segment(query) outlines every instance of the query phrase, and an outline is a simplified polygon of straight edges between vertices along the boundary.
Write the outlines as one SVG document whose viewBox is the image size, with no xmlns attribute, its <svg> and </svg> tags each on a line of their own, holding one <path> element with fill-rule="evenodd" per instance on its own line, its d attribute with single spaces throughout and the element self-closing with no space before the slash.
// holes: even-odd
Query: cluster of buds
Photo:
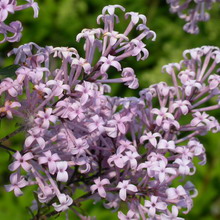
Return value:
<svg viewBox="0 0 220 220">
<path fill-rule="evenodd" d="M 219 109 L 220 77 L 216 74 L 219 70 L 220 56 L 220 48 L 207 46 L 184 51 L 183 55 L 184 59 L 178 63 L 167 64 L 162 70 L 172 76 L 173 85 L 169 86 L 163 82 L 153 85 L 146 89 L 140 91 L 140 97 L 112 97 L 106 94 L 111 93 L 111 87 L 107 84 L 116 83 L 123 83 L 131 89 L 137 89 L 138 83 L 135 72 L 131 67 L 123 67 L 123 60 L 133 56 L 144 61 L 149 56 L 143 40 L 154 39 L 157 35 L 146 26 L 146 16 L 133 12 L 125 13 L 125 18 L 131 20 L 123 33 L 115 32 L 115 25 L 120 19 L 114 12 L 119 9 L 125 11 L 121 5 L 109 5 L 104 8 L 97 21 L 105 23 L 103 28 L 85 29 L 77 35 L 77 41 L 85 37 L 84 50 L 86 55 L 82 58 L 75 48 L 55 47 L 47 47 L 43 48 L 33 43 L 29 43 L 12 50 L 9 55 L 15 54 L 15 64 L 19 65 L 14 79 L 7 77 L 0 84 L 0 94 L 5 100 L 4 104 L 0 109 L 1 116 L 9 119 L 18 118 L 23 119 L 23 124 L 18 130 L 26 131 L 26 137 L 20 151 L 9 148 L 13 153 L 14 160 L 9 166 L 9 170 L 13 172 L 10 177 L 10 184 L 5 186 L 7 191 L 13 191 L 16 196 L 23 195 L 22 188 L 32 185 L 36 186 L 36 201 L 31 208 L 41 214 L 42 207 L 52 206 L 56 210 L 46 214 L 46 216 L 65 211 L 71 208 L 82 219 L 86 219 L 76 208 L 83 200 L 92 199 L 96 202 L 102 200 L 106 209 L 118 210 L 118 216 L 119 220 L 136 219 L 183 219 L 178 217 L 179 213 L 187 214 L 192 208 L 192 198 L 197 195 L 197 191 L 192 183 L 184 181 L 184 177 L 194 175 L 196 170 L 194 163 L 194 158 L 199 158 L 201 166 L 206 163 L 205 149 L 198 139 L 199 135 L 205 135 L 208 131 L 219 132 L 219 122 L 206 112 Z M 76 189 L 80 189 L 86 193 L 76 199 Z M 120 209 L 124 202 L 127 206 L 128 212 L 124 214 Z M 181 178 L 180 184 L 176 185 L 172 182 L 177 182 Z M 132 32 L 138 33 L 135 38 Z M 118 74 L 118 78 L 113 77 Z"/>
<path fill-rule="evenodd" d="M 39 11 L 38 4 L 32 0 L 26 0 L 27 2 L 26 4 L 22 5 L 17 5 L 17 0 L 1 0 L 0 3 L 0 33 L 2 36 L 0 42 L 1 43 L 3 43 L 7 41 L 10 42 L 16 42 L 20 40 L 21 36 L 22 28 L 23 30 L 22 25 L 20 21 L 14 21 L 9 24 L 9 25 L 5 23 L 6 20 L 9 14 L 13 14 L 16 11 L 24 10 L 24 9 L 32 7 L 34 11 L 34 16 L 35 18 L 38 17 L 38 9 Z"/>
<path fill-rule="evenodd" d="M 209 20 L 210 16 L 206 11 L 211 9 L 213 4 L 217 2 L 220 2 L 219 0 L 183 0 L 185 1 L 177 0 L 167 0 L 167 3 L 170 5 L 170 9 L 171 13 L 177 13 L 180 18 L 185 20 L 187 22 L 184 26 L 183 29 L 187 32 L 191 34 L 198 34 L 199 32 L 198 22 L 206 21 Z"/>
</svg>

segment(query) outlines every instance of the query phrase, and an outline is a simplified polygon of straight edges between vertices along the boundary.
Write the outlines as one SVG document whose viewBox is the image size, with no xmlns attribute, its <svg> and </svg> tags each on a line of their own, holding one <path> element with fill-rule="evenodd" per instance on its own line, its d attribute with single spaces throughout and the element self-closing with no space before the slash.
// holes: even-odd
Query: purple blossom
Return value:
<svg viewBox="0 0 220 220">
<path fill-rule="evenodd" d="M 165 202 L 160 202 L 158 201 L 158 197 L 154 196 L 151 196 L 150 198 L 150 202 L 149 200 L 145 200 L 144 206 L 148 208 L 149 209 L 148 213 L 149 211 L 149 216 L 154 217 L 156 213 L 157 210 L 164 210 L 168 207 L 167 206 Z"/>
<path fill-rule="evenodd" d="M 10 13 L 14 13 L 14 8 L 13 4 L 8 1 L 10 0 L 2 0 L 0 3 L 0 22 L 3 22 L 7 17 L 9 12 Z"/>
<path fill-rule="evenodd" d="M 110 66 L 111 66 L 115 67 L 119 72 L 121 69 L 121 64 L 117 61 L 116 61 L 114 56 L 108 55 L 108 57 L 102 57 L 100 58 L 100 62 L 102 62 L 101 69 L 100 69 L 102 73 L 106 73 L 106 72 Z"/>
<path fill-rule="evenodd" d="M 23 29 L 21 24 L 22 23 L 18 21 L 12 22 L 8 25 L 3 22 L 5 22 L 7 18 L 9 13 L 13 13 L 17 11 L 23 10 L 27 8 L 32 7 L 34 11 L 34 16 L 35 18 L 38 17 L 38 9 L 39 11 L 38 4 L 32 0 L 25 0 L 29 3 L 22 5 L 17 5 L 17 0 L 9 1 L 11 0 L 1 0 L 0 5 L 0 33 L 4 35 L 3 40 L 0 41 L 0 43 L 3 43 L 7 41 L 11 42 L 15 42 L 20 40 L 21 36 L 21 32 Z M 13 34 L 13 35 L 9 37 L 7 33 L 11 33 L 9 35 Z"/>
<path fill-rule="evenodd" d="M 123 214 L 120 210 L 118 213 L 118 218 L 121 220 L 134 220 L 138 219 L 138 217 L 135 212 L 134 212 L 131 210 L 129 210 L 127 214 L 128 215 Z"/>
<path fill-rule="evenodd" d="M 4 107 L 1 107 L 0 109 L 0 113 L 5 113 L 7 117 L 7 118 L 12 119 L 13 117 L 13 109 L 16 108 L 21 107 L 21 104 L 18 102 L 16 102 L 6 101 Z"/>
<path fill-rule="evenodd" d="M 13 156 L 16 160 L 16 161 L 9 165 L 9 170 L 14 171 L 18 169 L 20 167 L 22 167 L 25 171 L 29 171 L 31 168 L 32 167 L 30 163 L 26 162 L 34 158 L 33 154 L 31 152 L 25 153 L 27 154 L 22 155 L 17 151 Z"/>
<path fill-rule="evenodd" d="M 67 210 L 72 203 L 73 203 L 73 199 L 68 195 L 62 194 L 61 193 L 58 197 L 60 204 L 54 203 L 52 204 L 57 212 L 61 212 Z"/>
<path fill-rule="evenodd" d="M 125 201 L 127 197 L 127 191 L 132 192 L 137 192 L 138 190 L 136 186 L 132 184 L 128 184 L 131 182 L 128 180 L 123 180 L 123 181 L 118 183 L 117 188 L 121 189 L 119 191 L 119 196 L 121 199 L 121 200 Z"/>
<path fill-rule="evenodd" d="M 111 183 L 109 181 L 108 179 L 102 179 L 101 181 L 100 176 L 99 178 L 94 180 L 95 184 L 90 187 L 90 188 L 93 194 L 96 190 L 97 190 L 100 196 L 104 198 L 106 197 L 106 192 L 103 186 Z"/>
<path fill-rule="evenodd" d="M 58 161 L 60 162 L 56 162 L 57 174 L 56 180 L 59 181 L 63 182 L 67 182 L 68 178 L 68 172 L 67 174 L 66 170 L 68 166 L 67 162 L 65 161 Z"/>
<path fill-rule="evenodd" d="M 187 22 L 184 26 L 183 29 L 187 32 L 191 34 L 198 34 L 199 32 L 198 22 L 205 21 L 209 20 L 209 15 L 206 11 L 211 9 L 212 5 L 217 1 L 215 0 L 194 0 L 196 1 L 190 0 L 186 1 L 174 0 L 167 0 L 167 2 L 170 6 L 170 9 L 171 13 L 177 13 L 180 18 L 185 20 Z"/>
<path fill-rule="evenodd" d="M 162 70 L 170 75 L 171 86 L 164 82 L 152 85 L 140 92 L 140 97 L 112 97 L 110 83 L 123 83 L 133 89 L 137 88 L 138 82 L 135 72 L 131 67 L 122 67 L 126 58 L 136 56 L 137 60 L 148 58 L 148 52 L 145 41 L 151 38 L 155 40 L 156 34 L 146 26 L 146 17 L 135 12 L 127 13 L 124 18 L 132 18 L 122 34 L 117 29 L 116 23 L 120 21 L 115 9 L 119 8 L 124 12 L 124 7 L 117 5 L 111 5 L 104 8 L 98 20 L 102 19 L 104 27 L 93 29 L 84 29 L 77 37 L 77 41 L 85 37 L 84 47 L 85 57 L 80 57 L 76 49 L 64 47 L 41 47 L 33 43 L 26 44 L 12 50 L 9 55 L 15 54 L 15 63 L 20 66 L 16 72 L 15 79 L 7 78 L 2 80 L 0 87 L 0 93 L 3 98 L 0 114 L 8 120 L 15 116 L 22 122 L 21 130 L 25 133 L 26 137 L 20 151 L 14 154 L 15 161 L 8 168 L 17 172 L 10 177 L 12 184 L 5 188 L 9 191 L 14 190 L 16 195 L 22 195 L 20 188 L 32 185 L 36 186 L 37 204 L 41 203 L 40 213 L 51 204 L 57 212 L 66 211 L 70 206 L 73 211 L 83 200 L 92 199 L 96 202 L 101 200 L 107 208 L 119 209 L 124 201 L 129 211 L 126 215 L 119 211 L 117 216 L 121 219 L 157 219 L 178 219 L 178 213 L 186 214 L 192 207 L 192 198 L 198 194 L 192 183 L 181 181 L 175 189 L 172 185 L 173 181 L 178 182 L 179 177 L 193 175 L 196 170 L 193 159 L 197 157 L 202 165 L 206 163 L 205 149 L 197 137 L 204 135 L 209 131 L 215 133 L 220 130 L 220 126 L 216 118 L 211 115 L 210 111 L 219 109 L 219 80 L 216 74 L 219 68 L 220 61 L 219 48 L 208 46 L 184 51 L 182 60 L 178 63 L 172 63 L 164 66 Z M 33 7 L 37 16 L 38 9 L 36 4 L 31 0 L 24 6 L 15 6 L 14 11 L 20 10 L 28 7 Z M 85 193 L 82 197 L 76 198 L 75 189 L 80 189 Z M 109 75 L 108 70 L 112 65 L 118 73 L 113 72 Z M 51 69 L 51 64 L 58 62 L 63 64 Z M 15 30 L 15 37 L 19 37 L 19 31 Z M 81 219 L 87 218 L 78 213 Z M 21 26 L 13 24 L 15 29 Z M 19 176 L 22 167 L 22 173 L 23 177 Z M 120 77 L 114 78 L 117 73 Z"/>
<path fill-rule="evenodd" d="M 50 150 L 45 152 L 44 151 L 44 156 L 40 156 L 38 159 L 39 164 L 47 164 L 48 166 L 49 171 L 51 174 L 55 174 L 57 167 L 56 161 L 57 161 L 61 160 L 57 153 L 52 154 Z"/>
<path fill-rule="evenodd" d="M 155 138 L 160 137 L 162 136 L 158 133 L 153 133 L 152 135 L 152 132 L 149 132 L 145 134 L 146 135 L 141 136 L 140 141 L 142 143 L 147 140 L 149 140 L 150 144 L 151 143 L 155 148 L 157 144 L 157 139 Z"/>
<path fill-rule="evenodd" d="M 54 115 L 52 115 L 52 108 L 48 108 L 44 111 L 46 112 L 40 111 L 37 113 L 37 118 L 35 120 L 36 124 L 41 125 L 42 128 L 48 129 L 50 125 L 50 122 L 56 123 L 57 117 Z"/>
<path fill-rule="evenodd" d="M 16 173 L 14 173 L 10 175 L 10 183 L 12 184 L 8 185 L 5 185 L 5 188 L 7 192 L 14 191 L 15 196 L 18 196 L 16 197 L 23 195 L 23 192 L 19 189 L 22 188 L 28 185 L 28 182 L 24 179 L 25 178 L 21 176 Z"/>
</svg>

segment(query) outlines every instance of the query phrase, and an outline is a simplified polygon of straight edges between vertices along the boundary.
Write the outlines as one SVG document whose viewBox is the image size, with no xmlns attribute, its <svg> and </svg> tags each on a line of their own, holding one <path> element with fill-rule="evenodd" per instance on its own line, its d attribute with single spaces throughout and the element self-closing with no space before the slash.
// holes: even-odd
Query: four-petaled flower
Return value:
<svg viewBox="0 0 220 220">
<path fill-rule="evenodd" d="M 115 56 L 110 55 L 109 54 L 107 58 L 103 56 L 103 57 L 100 58 L 100 62 L 102 62 L 101 68 L 100 69 L 102 73 L 106 73 L 106 72 L 110 66 L 111 66 L 115 67 L 119 72 L 121 69 L 121 64 L 117 61 L 115 60 Z"/>
<path fill-rule="evenodd" d="M 158 197 L 154 196 L 151 196 L 150 198 L 150 202 L 149 200 L 145 200 L 144 206 L 150 209 L 148 210 L 149 216 L 154 217 L 156 215 L 156 211 L 159 210 L 164 210 L 168 207 L 167 206 L 165 202 L 160 202 L 158 201 Z"/>
<path fill-rule="evenodd" d="M 21 176 L 17 173 L 12 173 L 10 176 L 10 183 L 12 184 L 8 185 L 5 185 L 5 188 L 7 192 L 9 192 L 13 190 L 15 195 L 16 196 L 20 196 L 24 193 L 19 189 L 24 187 L 29 184 L 28 183 L 24 178 L 24 177 Z"/>
<path fill-rule="evenodd" d="M 13 156 L 16 160 L 17 161 L 15 161 L 11 164 L 9 166 L 9 170 L 13 171 L 17 170 L 20 166 L 26 171 L 29 171 L 31 168 L 32 167 L 30 163 L 26 162 L 32 159 L 34 157 L 32 153 L 30 152 L 27 153 L 23 155 L 22 156 L 18 150 Z"/>
<path fill-rule="evenodd" d="M 38 159 L 39 164 L 47 164 L 49 169 L 49 171 L 51 174 L 55 174 L 57 168 L 56 164 L 57 163 L 55 162 L 60 160 L 60 158 L 57 153 L 52 154 L 50 150 L 47 151 L 43 153 L 44 155 L 45 156 L 40 156 Z"/>
<path fill-rule="evenodd" d="M 90 188 L 93 194 L 97 189 L 99 195 L 104 198 L 106 197 L 106 192 L 103 186 L 111 183 L 110 182 L 107 178 L 106 180 L 106 178 L 101 180 L 100 177 L 94 180 L 95 184 L 90 187 Z"/>
<path fill-rule="evenodd" d="M 123 181 L 118 183 L 117 188 L 121 189 L 119 191 L 119 196 L 121 199 L 121 200 L 125 201 L 127 196 L 127 191 L 132 192 L 138 192 L 138 190 L 136 186 L 132 184 L 128 184 L 130 183 L 130 180 L 123 180 Z"/>
<path fill-rule="evenodd" d="M 158 133 L 153 133 L 152 135 L 152 132 L 147 132 L 146 134 L 140 137 L 140 142 L 143 143 L 145 142 L 143 141 L 149 140 L 150 144 L 151 143 L 155 148 L 157 144 L 157 140 L 156 137 L 160 137 L 162 136 Z"/>
</svg>

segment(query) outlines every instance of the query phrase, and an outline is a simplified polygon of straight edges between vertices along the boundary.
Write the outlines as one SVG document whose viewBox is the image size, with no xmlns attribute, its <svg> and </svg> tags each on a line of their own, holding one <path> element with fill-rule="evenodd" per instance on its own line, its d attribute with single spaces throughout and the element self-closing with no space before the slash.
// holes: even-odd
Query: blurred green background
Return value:
<svg viewBox="0 0 220 220">
<path fill-rule="evenodd" d="M 10 16 L 8 21 L 18 20 L 22 21 L 24 29 L 21 42 L 12 44 L 8 43 L 0 46 L 0 67 L 12 64 L 14 58 L 6 58 L 6 55 L 12 48 L 28 42 L 35 42 L 41 46 L 49 45 L 75 47 L 83 57 L 83 41 L 78 44 L 75 40 L 76 35 L 84 28 L 97 28 L 96 17 L 100 14 L 103 7 L 109 4 L 122 4 L 126 9 L 126 11 L 136 11 L 142 13 L 147 16 L 147 20 L 148 27 L 157 33 L 157 38 L 156 42 L 147 41 L 147 45 L 150 53 L 149 59 L 137 63 L 134 57 L 125 62 L 123 66 L 129 65 L 134 68 L 140 83 L 140 88 L 136 91 L 132 91 L 120 85 L 114 86 L 113 95 L 128 96 L 137 95 L 141 89 L 159 81 L 169 81 L 168 76 L 161 73 L 161 67 L 166 64 L 172 62 L 179 62 L 182 58 L 182 52 L 186 49 L 207 45 L 220 46 L 220 6 L 216 4 L 211 11 L 211 18 L 209 22 L 200 24 L 200 35 L 190 35 L 186 33 L 182 29 L 184 22 L 175 15 L 169 13 L 169 8 L 165 0 L 104 0 L 35 0 L 39 3 L 40 9 L 39 18 L 33 20 L 33 11 L 28 9 Z M 197 173 L 189 179 L 195 184 L 200 194 L 194 200 L 194 206 L 190 213 L 184 217 L 189 220 L 199 219 L 204 220 L 220 220 L 220 134 L 209 134 L 201 139 L 207 151 L 207 164 L 202 167 L 197 165 Z M 11 219 L 25 220 L 31 218 L 26 207 L 31 205 L 33 198 L 33 188 L 26 188 L 24 196 L 17 198 L 11 193 L 6 193 L 2 186 L 9 183 L 9 173 L 7 168 L 9 157 L 8 153 L 0 148 L 0 220 Z M 96 216 L 98 220 L 111 219 L 117 219 L 116 214 L 104 209 L 101 204 L 94 205 L 90 200 L 82 208 L 86 210 L 85 214 L 92 216 Z M 15 129 L 15 123 L 2 120 L 0 131 L 0 138 L 11 132 Z M 19 149 L 20 144 L 23 137 L 21 133 L 4 144 L 11 146 L 15 149 Z M 126 22 L 124 22 L 124 18 L 120 15 L 120 25 L 116 26 L 118 31 L 124 31 Z M 57 219 L 65 219 L 65 214 L 61 214 Z M 213 114 L 220 119 L 220 114 L 218 111 Z M 77 217 L 70 213 L 70 219 L 77 219 Z"/>
</svg>

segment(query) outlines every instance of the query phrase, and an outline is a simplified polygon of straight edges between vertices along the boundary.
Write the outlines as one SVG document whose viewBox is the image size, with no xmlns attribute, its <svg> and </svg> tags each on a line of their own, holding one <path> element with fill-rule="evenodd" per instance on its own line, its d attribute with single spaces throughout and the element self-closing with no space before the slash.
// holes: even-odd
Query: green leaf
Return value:
<svg viewBox="0 0 220 220">
<path fill-rule="evenodd" d="M 17 65 L 13 64 L 13 65 L 8 66 L 0 69 L 0 78 L 8 77 L 12 77 L 17 75 L 15 73 L 16 71 L 16 70 L 21 66 Z"/>
</svg>

